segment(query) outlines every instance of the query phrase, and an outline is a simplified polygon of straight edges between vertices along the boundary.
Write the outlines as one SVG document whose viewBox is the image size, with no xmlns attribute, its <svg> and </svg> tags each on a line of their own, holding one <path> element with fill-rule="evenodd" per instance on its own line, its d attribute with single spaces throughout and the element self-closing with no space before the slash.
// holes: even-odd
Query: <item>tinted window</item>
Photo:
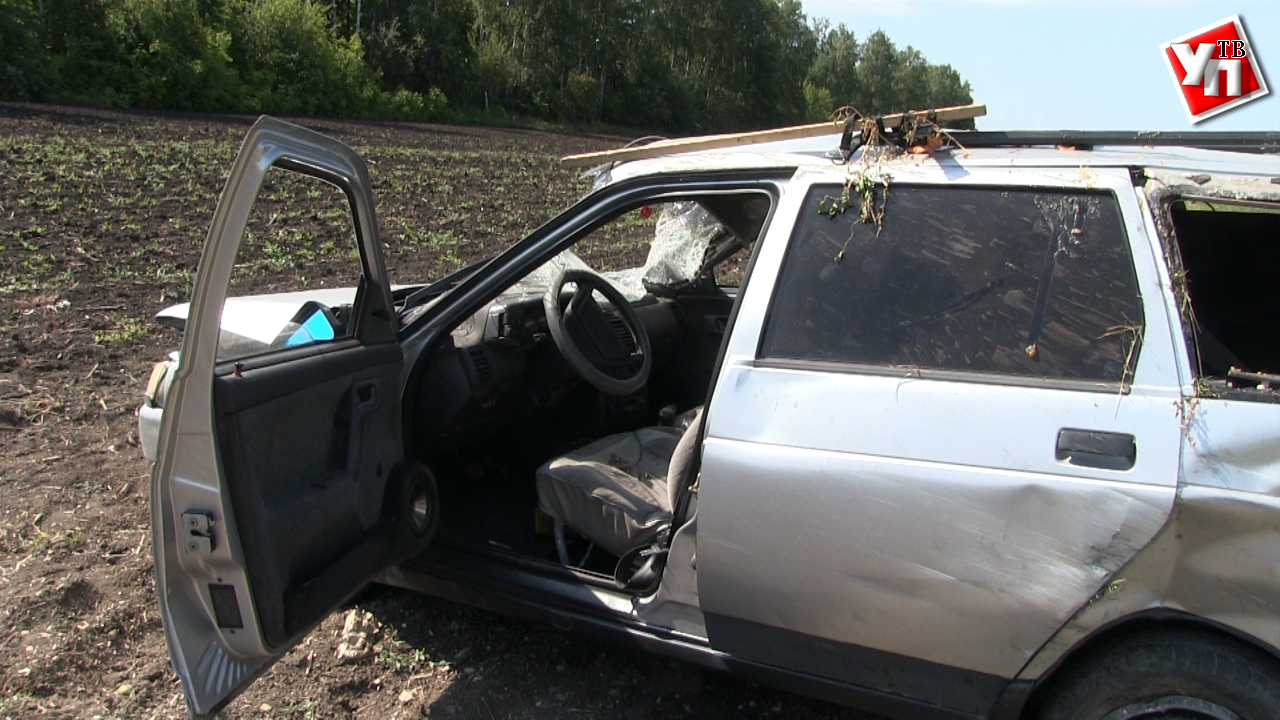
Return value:
<svg viewBox="0 0 1280 720">
<path fill-rule="evenodd" d="M 848 211 L 834 216 L 822 212 L 824 199 L 840 196 L 840 186 L 812 189 L 788 252 L 763 341 L 763 356 L 1074 379 L 1122 381 L 1141 332 L 1142 306 L 1117 203 L 1110 195 L 990 189 L 891 187 L 882 228 L 860 221 L 856 199 Z"/>
</svg>

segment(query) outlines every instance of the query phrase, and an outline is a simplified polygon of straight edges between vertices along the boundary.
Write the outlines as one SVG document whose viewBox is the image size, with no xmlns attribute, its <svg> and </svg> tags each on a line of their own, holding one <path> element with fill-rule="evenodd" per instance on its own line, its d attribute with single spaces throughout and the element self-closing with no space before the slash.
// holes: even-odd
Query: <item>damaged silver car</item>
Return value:
<svg viewBox="0 0 1280 720">
<path fill-rule="evenodd" d="M 385 268 L 368 171 L 354 150 L 310 131 L 264 117 L 249 132 L 216 211 L 189 304 L 161 312 L 160 321 L 184 329 L 181 351 L 156 367 L 139 418 L 152 475 L 155 564 L 166 638 L 193 717 L 214 714 L 363 584 L 378 581 L 528 617 L 883 714 L 911 718 L 1276 718 L 1280 712 L 1280 299 L 1280 139 L 1273 134 L 1145 135 L 954 133 L 963 150 L 835 153 L 836 137 L 665 156 L 607 166 L 589 196 L 496 256 L 432 282 L 393 286 Z M 312 179 L 343 197 L 350 274 L 310 274 L 304 292 L 237 281 L 240 250 L 261 189 L 272 174 Z M 602 267 L 591 258 L 632 253 L 634 267 Z"/>
</svg>

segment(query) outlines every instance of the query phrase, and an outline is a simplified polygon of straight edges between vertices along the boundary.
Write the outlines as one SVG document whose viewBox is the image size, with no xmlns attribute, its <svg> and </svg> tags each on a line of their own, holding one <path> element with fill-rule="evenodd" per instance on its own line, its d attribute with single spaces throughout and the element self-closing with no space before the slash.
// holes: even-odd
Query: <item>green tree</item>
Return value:
<svg viewBox="0 0 1280 720">
<path fill-rule="evenodd" d="M 197 0 L 125 0 L 111 11 L 111 23 L 129 70 L 119 91 L 133 105 L 161 109 L 225 110 L 243 107 L 243 85 L 232 67 L 229 52 L 231 37 L 229 33 L 207 25 Z"/>
<path fill-rule="evenodd" d="M 437 89 L 453 99 L 470 95 L 476 84 L 477 49 L 472 37 L 477 9 L 474 0 L 365 0 L 362 10 L 362 37 L 368 62 L 382 77 L 386 87 L 407 89 L 425 94 Z"/>
<path fill-rule="evenodd" d="M 878 30 L 869 36 L 862 46 L 862 50 L 856 70 L 859 91 L 855 98 L 855 106 L 864 113 L 873 114 L 892 112 L 905 109 L 902 105 L 903 90 L 898 83 L 898 76 L 900 55 L 896 47 L 883 31 Z"/>
<path fill-rule="evenodd" d="M 40 100 L 45 94 L 47 86 L 45 57 L 41 47 L 39 18 L 35 7 L 27 0 L 0 0 L 0 99 L 17 100 Z"/>
<path fill-rule="evenodd" d="M 120 0 L 43 0 L 41 28 L 42 42 L 48 54 L 51 78 L 55 88 L 53 94 L 60 98 L 114 105 L 129 105 L 132 98 L 120 89 L 128 83 L 129 70 L 121 44 L 111 25 L 110 16 L 120 5 Z"/>
<path fill-rule="evenodd" d="M 809 118 L 822 119 L 838 106 L 850 105 L 865 114 L 882 114 L 972 103 L 971 88 L 951 66 L 931 64 L 919 50 L 909 46 L 901 50 L 879 29 L 859 44 L 852 32 L 842 24 L 834 28 L 819 22 L 813 26 L 818 38 L 816 55 L 807 75 L 806 94 Z M 957 123 L 958 127 L 973 127 L 973 121 Z"/>
<path fill-rule="evenodd" d="M 831 29 L 824 22 L 814 24 L 813 30 L 817 36 L 817 49 L 806 78 L 812 88 L 810 94 L 819 104 L 810 104 L 808 116 L 815 120 L 825 119 L 839 106 L 853 103 L 860 95 L 857 68 L 861 55 L 861 49 L 854 33 L 842 23 Z"/>
<path fill-rule="evenodd" d="M 358 115 L 373 109 L 381 99 L 381 87 L 375 72 L 364 62 L 362 45 L 358 37 L 338 37 L 331 29 L 323 7 L 308 0 L 245 0 L 233 19 L 234 26 L 230 54 L 247 86 L 249 107 L 261 111 L 292 114 Z"/>
<path fill-rule="evenodd" d="M 860 42 L 845 25 L 809 24 L 799 0 L 417 0 L 0 0 L 0 97 L 62 99 L 161 108 L 342 115 L 388 114 L 421 118 L 446 118 L 451 97 L 461 111 L 496 118 L 512 114 L 568 122 L 601 122 L 674 133 L 711 132 L 772 126 L 827 116 L 837 105 L 851 104 L 865 112 L 879 113 L 968 102 L 969 87 L 952 67 L 933 65 L 915 48 L 899 49 L 879 30 Z"/>
</svg>

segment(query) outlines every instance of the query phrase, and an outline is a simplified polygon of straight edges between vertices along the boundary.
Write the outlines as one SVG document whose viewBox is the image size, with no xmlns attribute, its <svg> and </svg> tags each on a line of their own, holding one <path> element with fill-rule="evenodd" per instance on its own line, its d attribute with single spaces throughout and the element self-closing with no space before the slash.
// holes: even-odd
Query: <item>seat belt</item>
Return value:
<svg viewBox="0 0 1280 720">
<path fill-rule="evenodd" d="M 669 549 L 667 541 L 660 541 L 648 546 L 643 546 L 632 549 L 622 556 L 615 567 L 614 582 L 618 589 L 631 592 L 644 592 L 654 589 L 659 584 Z M 664 530 L 663 535 L 670 535 L 669 527 Z"/>
</svg>

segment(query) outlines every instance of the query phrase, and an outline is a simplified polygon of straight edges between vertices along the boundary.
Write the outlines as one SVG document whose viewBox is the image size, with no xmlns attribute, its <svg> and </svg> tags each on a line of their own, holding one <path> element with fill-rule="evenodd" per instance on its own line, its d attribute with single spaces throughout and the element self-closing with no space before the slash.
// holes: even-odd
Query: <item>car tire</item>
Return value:
<svg viewBox="0 0 1280 720">
<path fill-rule="evenodd" d="M 426 466 L 419 463 L 408 463 L 396 468 L 389 477 L 384 498 L 384 516 L 388 519 L 399 550 L 406 551 L 412 549 L 421 550 L 429 544 L 435 533 L 439 520 L 439 497 L 435 477 Z"/>
<path fill-rule="evenodd" d="M 1037 715 L 1038 720 L 1270 720 L 1280 717 L 1280 665 L 1273 656 L 1235 639 L 1206 630 L 1190 629 L 1137 634 L 1119 638 L 1095 649 L 1065 669 L 1063 675 L 1055 680 Z"/>
</svg>

